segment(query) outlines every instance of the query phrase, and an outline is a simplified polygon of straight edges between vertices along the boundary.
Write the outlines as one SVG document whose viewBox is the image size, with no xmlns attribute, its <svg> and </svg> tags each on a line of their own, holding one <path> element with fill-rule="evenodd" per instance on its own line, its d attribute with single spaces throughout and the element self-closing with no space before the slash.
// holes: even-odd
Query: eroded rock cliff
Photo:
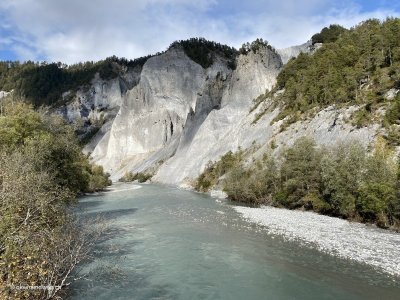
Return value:
<svg viewBox="0 0 400 300">
<path fill-rule="evenodd" d="M 127 71 L 117 78 L 110 81 L 104 81 L 97 77 L 93 80 L 90 90 L 79 90 L 73 101 L 60 110 L 70 120 L 81 120 L 85 121 L 102 120 L 102 126 L 86 147 L 94 162 L 103 165 L 106 170 L 112 174 L 112 180 L 118 180 L 127 172 L 137 172 L 146 171 L 154 174 L 153 180 L 162 183 L 185 186 L 190 184 L 204 169 L 208 162 L 217 160 L 228 151 L 236 151 L 239 147 L 245 149 L 257 145 L 253 155 L 260 155 L 270 149 L 271 140 L 276 145 L 273 151 L 278 152 L 304 134 L 313 138 L 320 144 L 331 144 L 346 139 L 359 139 L 366 145 L 372 142 L 380 126 L 373 126 L 356 129 L 345 120 L 354 108 L 343 109 L 327 108 L 308 120 L 295 123 L 282 131 L 280 122 L 272 122 L 279 112 L 278 108 L 270 107 L 258 121 L 253 122 L 262 108 L 269 105 L 268 101 L 261 107 L 254 109 L 254 99 L 274 86 L 276 78 L 284 63 L 301 52 L 314 51 L 309 42 L 299 46 L 276 51 L 269 47 L 260 47 L 237 57 L 235 70 L 223 57 L 218 56 L 214 57 L 213 64 L 206 69 L 190 59 L 179 45 L 173 47 L 161 54 L 148 59 L 142 68 Z"/>
</svg>

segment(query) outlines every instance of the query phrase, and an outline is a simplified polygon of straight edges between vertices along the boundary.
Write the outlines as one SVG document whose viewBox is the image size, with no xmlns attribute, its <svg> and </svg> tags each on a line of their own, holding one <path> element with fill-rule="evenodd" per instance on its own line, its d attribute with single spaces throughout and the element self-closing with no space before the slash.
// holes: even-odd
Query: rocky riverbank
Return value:
<svg viewBox="0 0 400 300">
<path fill-rule="evenodd" d="M 315 247 L 319 250 L 342 258 L 354 260 L 358 262 L 368 264 L 396 277 L 400 277 L 400 234 L 359 223 L 354 223 L 341 219 L 317 214 L 312 212 L 298 211 L 269 207 L 252 208 L 239 206 L 234 209 L 241 214 L 245 219 L 263 226 L 269 233 L 283 236 L 285 239 L 302 243 L 308 246 Z"/>
</svg>

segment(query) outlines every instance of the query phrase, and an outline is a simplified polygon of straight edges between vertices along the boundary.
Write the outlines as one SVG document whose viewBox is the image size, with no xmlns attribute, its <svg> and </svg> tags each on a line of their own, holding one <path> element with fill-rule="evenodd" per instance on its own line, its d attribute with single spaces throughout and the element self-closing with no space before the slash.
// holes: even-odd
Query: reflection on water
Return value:
<svg viewBox="0 0 400 300">
<path fill-rule="evenodd" d="M 397 299 L 400 292 L 400 282 L 365 266 L 326 255 L 310 248 L 298 245 L 294 242 L 287 242 L 278 236 L 270 236 L 261 228 L 243 221 L 228 203 L 221 202 L 204 195 L 156 185 L 143 185 L 141 189 L 131 189 L 131 185 L 125 184 L 116 187 L 113 193 L 106 193 L 101 196 L 83 198 L 81 202 L 82 213 L 88 218 L 95 218 L 99 214 L 110 224 L 105 234 L 94 250 L 94 260 L 81 267 L 80 274 L 86 274 L 85 279 L 75 283 L 72 299 L 265 299 Z"/>
</svg>

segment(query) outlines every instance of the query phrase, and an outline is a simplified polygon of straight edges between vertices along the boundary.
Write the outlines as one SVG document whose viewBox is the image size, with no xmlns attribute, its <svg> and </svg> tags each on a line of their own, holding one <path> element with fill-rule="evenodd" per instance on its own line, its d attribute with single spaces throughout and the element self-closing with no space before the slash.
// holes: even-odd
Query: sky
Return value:
<svg viewBox="0 0 400 300">
<path fill-rule="evenodd" d="M 400 17 L 400 1 L 371 0 L 338 0 L 334 1 L 322 0 L 111 0 L 0 0 L 0 60 L 60 61 L 69 64 L 90 60 L 96 61 L 114 55 L 131 59 L 165 50 L 173 41 L 196 37 L 202 37 L 238 48 L 245 42 L 250 42 L 258 38 L 262 38 L 278 49 L 305 43 L 314 33 L 331 24 L 338 24 L 349 28 L 366 19 L 373 18 Z"/>
</svg>

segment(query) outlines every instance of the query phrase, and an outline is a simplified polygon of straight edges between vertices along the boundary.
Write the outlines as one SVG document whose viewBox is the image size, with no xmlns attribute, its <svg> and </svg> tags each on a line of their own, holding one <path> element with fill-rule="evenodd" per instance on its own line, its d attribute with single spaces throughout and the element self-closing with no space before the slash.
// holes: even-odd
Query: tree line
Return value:
<svg viewBox="0 0 400 300">
<path fill-rule="evenodd" d="M 207 40 L 204 38 L 191 38 L 187 40 L 182 40 L 176 41 L 171 44 L 169 48 L 176 47 L 182 47 L 186 55 L 195 62 L 202 66 L 203 68 L 207 68 L 211 66 L 214 62 L 217 54 L 218 55 L 228 60 L 228 65 L 231 69 L 235 69 L 236 67 L 235 63 L 238 52 L 235 48 L 212 41 Z"/>
<path fill-rule="evenodd" d="M 231 200 L 255 204 L 264 204 L 293 209 L 302 209 L 311 210 L 324 214 L 364 222 L 374 223 L 383 228 L 389 228 L 400 229 L 400 166 L 399 161 L 384 139 L 378 139 L 373 152 L 369 154 L 361 144 L 355 141 L 347 143 L 342 143 L 334 147 L 318 147 L 314 140 L 304 137 L 296 141 L 293 146 L 285 150 L 277 157 L 267 154 L 261 159 L 249 163 L 245 161 L 242 150 L 236 153 L 228 152 L 218 162 L 210 163 L 205 170 L 195 182 L 195 189 L 202 191 L 206 191 L 219 182 Z"/>
<path fill-rule="evenodd" d="M 59 62 L 57 63 L 36 62 L 28 61 L 23 63 L 10 61 L 4 61 L 0 62 L 0 90 L 7 91 L 14 90 L 15 94 L 26 99 L 36 107 L 44 105 L 52 105 L 62 99 L 62 94 L 67 91 L 73 91 L 83 86 L 89 85 L 97 72 L 104 81 L 118 77 L 122 73 L 124 68 L 129 68 L 142 67 L 151 55 L 137 59 L 130 60 L 113 56 L 97 62 L 90 61 L 71 65 L 66 65 Z"/>
</svg>

